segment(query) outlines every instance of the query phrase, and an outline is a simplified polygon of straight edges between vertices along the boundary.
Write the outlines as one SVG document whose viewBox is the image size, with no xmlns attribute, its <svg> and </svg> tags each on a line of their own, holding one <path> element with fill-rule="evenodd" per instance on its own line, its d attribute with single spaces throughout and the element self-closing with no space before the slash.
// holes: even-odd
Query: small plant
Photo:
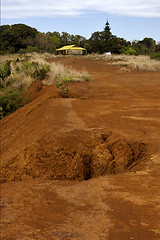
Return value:
<svg viewBox="0 0 160 240">
<path fill-rule="evenodd" d="M 11 61 L 6 61 L 4 65 L 2 65 L 4 66 L 0 65 L 0 84 L 1 84 L 0 88 L 6 88 L 6 83 L 7 85 L 6 81 L 6 78 L 11 75 L 11 65 L 10 67 Z"/>
<path fill-rule="evenodd" d="M 84 72 L 86 71 L 82 72 L 82 79 L 85 81 L 90 81 L 91 80 L 91 76 L 86 72 Z"/>
<path fill-rule="evenodd" d="M 65 77 L 61 78 L 61 82 L 60 80 L 56 85 L 57 88 L 61 89 L 60 95 L 64 98 L 68 98 L 69 97 L 70 89 L 68 86 L 71 82 L 72 81 L 72 77 L 68 76 L 69 77 Z"/>
</svg>

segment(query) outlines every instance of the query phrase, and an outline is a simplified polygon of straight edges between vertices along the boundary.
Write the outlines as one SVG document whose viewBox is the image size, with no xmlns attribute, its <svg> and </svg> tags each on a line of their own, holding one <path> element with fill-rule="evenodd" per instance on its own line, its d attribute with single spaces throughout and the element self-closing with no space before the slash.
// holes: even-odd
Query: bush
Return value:
<svg viewBox="0 0 160 240">
<path fill-rule="evenodd" d="M 160 52 L 154 52 L 150 54 L 150 58 L 153 59 L 160 60 Z"/>
<path fill-rule="evenodd" d="M 40 80 L 44 79 L 46 75 L 50 70 L 50 66 L 46 64 L 41 64 L 37 62 L 24 62 L 20 69 L 18 70 L 21 72 L 25 72 L 26 75 L 31 77 L 32 78 L 39 80 Z"/>
<path fill-rule="evenodd" d="M 27 99 L 23 98 L 24 93 L 33 82 L 37 80 L 41 80 L 45 78 L 46 74 L 50 71 L 50 67 L 48 64 L 44 64 L 36 62 L 31 62 L 24 60 L 19 60 L 17 57 L 17 60 L 7 61 L 0 65 L 0 95 L 0 119 L 12 113 L 25 104 Z M 11 71 L 12 68 L 12 73 Z"/>
<path fill-rule="evenodd" d="M 40 52 L 40 51 L 37 46 L 33 47 L 32 46 L 28 46 L 28 47 L 24 49 L 25 48 L 21 48 L 18 52 L 19 54 L 23 54 L 36 52 Z"/>
<path fill-rule="evenodd" d="M 56 87 L 61 89 L 60 95 L 64 98 L 68 98 L 69 96 L 70 88 L 68 86 L 70 82 L 71 84 L 72 79 L 73 78 L 69 76 L 67 77 L 63 77 L 60 82 L 56 84 Z"/>
<path fill-rule="evenodd" d="M 120 52 L 123 54 L 130 55 L 138 55 L 136 50 L 134 48 L 130 47 L 125 47 L 127 48 L 123 48 Z"/>
<path fill-rule="evenodd" d="M 6 81 L 5 81 L 8 76 L 10 76 L 11 72 L 11 65 L 10 67 L 11 61 L 6 61 L 4 65 L 2 66 L 0 63 L 0 80 L 1 78 L 0 88 L 3 88 L 1 87 L 5 88 L 6 86 Z"/>
<path fill-rule="evenodd" d="M 17 90 L 8 90 L 8 91 L 4 93 L 4 94 L 0 96 L 0 119 L 1 119 L 6 116 L 15 111 L 23 105 L 22 103 L 23 97 L 22 98 L 22 93 L 21 93 Z"/>
</svg>

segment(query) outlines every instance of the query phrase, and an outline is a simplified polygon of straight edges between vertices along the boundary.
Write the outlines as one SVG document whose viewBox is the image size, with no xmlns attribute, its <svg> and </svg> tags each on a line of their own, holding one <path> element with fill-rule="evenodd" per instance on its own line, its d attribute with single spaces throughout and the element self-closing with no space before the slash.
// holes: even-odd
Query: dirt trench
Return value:
<svg viewBox="0 0 160 240">
<path fill-rule="evenodd" d="M 22 180 L 30 178 L 37 178 L 65 180 L 87 180 L 91 178 L 109 174 L 116 174 L 141 169 L 147 158 L 147 145 L 144 143 L 130 141 L 117 136 L 111 132 L 103 133 L 99 133 L 92 131 L 75 131 L 70 134 L 69 133 L 62 137 L 56 138 L 51 137 L 39 140 L 35 145 L 29 146 L 9 160 L 2 168 L 2 182 Z"/>
</svg>

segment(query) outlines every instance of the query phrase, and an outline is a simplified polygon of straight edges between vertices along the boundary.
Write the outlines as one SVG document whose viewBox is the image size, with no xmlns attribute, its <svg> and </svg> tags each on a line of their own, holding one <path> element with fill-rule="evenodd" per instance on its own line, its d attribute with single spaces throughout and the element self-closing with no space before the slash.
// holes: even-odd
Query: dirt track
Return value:
<svg viewBox="0 0 160 240">
<path fill-rule="evenodd" d="M 71 84 L 71 98 L 65 99 L 60 98 L 55 87 L 51 86 L 44 88 L 38 82 L 29 90 L 33 101 L 13 114 L 2 120 L 2 159 L 1 163 L 2 171 L 2 201 L 1 205 L 2 213 L 2 239 L 22 239 L 26 240 L 37 239 L 49 239 L 113 240 L 121 239 L 150 240 L 158 240 L 160 236 L 159 228 L 160 222 L 160 172 L 160 88 L 159 73 L 140 72 L 134 71 L 129 72 L 121 71 L 119 67 L 114 67 L 105 62 L 88 60 L 81 58 L 55 59 L 79 70 L 87 70 L 94 78 L 89 82 Z M 84 179 L 89 181 L 79 182 Z"/>
</svg>

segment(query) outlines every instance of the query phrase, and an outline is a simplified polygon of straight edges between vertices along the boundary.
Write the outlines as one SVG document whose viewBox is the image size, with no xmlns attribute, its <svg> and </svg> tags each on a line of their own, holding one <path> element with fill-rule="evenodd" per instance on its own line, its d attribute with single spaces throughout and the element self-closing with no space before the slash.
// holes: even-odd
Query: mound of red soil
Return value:
<svg viewBox="0 0 160 240">
<path fill-rule="evenodd" d="M 137 164 L 140 170 L 139 164 L 142 165 L 147 156 L 146 151 L 147 147 L 144 143 L 130 142 L 113 135 L 110 133 L 98 135 L 99 133 L 92 131 L 75 130 L 71 134 L 67 133 L 62 136 L 55 137 L 48 134 L 48 136 L 44 137 L 33 144 L 30 144 L 16 153 L 13 153 L 12 157 L 3 165 L 2 172 L 2 181 L 11 180 L 20 180 L 28 178 L 38 178 L 67 180 L 88 180 L 88 179 L 106 174 L 120 173 L 134 169 Z"/>
<path fill-rule="evenodd" d="M 150 77 L 150 73 L 141 73 L 138 80 L 136 72 L 119 73 L 117 68 L 102 63 L 77 58 L 77 60 L 68 59 L 60 60 L 67 64 L 74 65 L 77 69 L 84 68 L 93 75 L 94 79 L 89 82 L 79 83 L 75 83 L 71 85 L 72 98 L 64 99 L 60 97 L 55 86 L 43 87 L 40 81 L 36 83 L 30 88 L 28 94 L 33 101 L 9 116 L 2 120 L 2 159 L 1 163 L 2 173 L 2 181 L 15 180 L 20 180 L 28 178 L 63 179 L 76 179 L 80 180 L 87 179 L 105 174 L 121 173 L 125 171 L 141 169 L 145 159 L 149 159 L 153 152 L 151 145 L 158 146 L 157 143 L 159 138 L 158 131 L 159 118 L 157 118 L 157 112 L 153 110 L 156 104 L 158 106 L 157 97 L 152 93 L 152 103 L 150 99 L 152 87 L 157 84 L 157 77 L 156 72 L 152 78 L 152 86 L 146 86 L 148 79 L 142 80 L 145 76 Z M 153 128 L 152 122 L 157 127 L 157 132 Z M 152 112 L 152 117 L 147 116 Z"/>
<path fill-rule="evenodd" d="M 42 81 L 36 81 L 36 82 L 32 84 L 32 85 L 27 92 L 27 96 L 29 99 L 29 101 L 33 101 L 37 97 L 39 92 L 42 90 L 43 86 L 43 85 Z"/>
</svg>

